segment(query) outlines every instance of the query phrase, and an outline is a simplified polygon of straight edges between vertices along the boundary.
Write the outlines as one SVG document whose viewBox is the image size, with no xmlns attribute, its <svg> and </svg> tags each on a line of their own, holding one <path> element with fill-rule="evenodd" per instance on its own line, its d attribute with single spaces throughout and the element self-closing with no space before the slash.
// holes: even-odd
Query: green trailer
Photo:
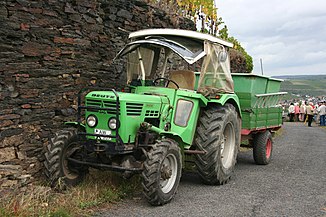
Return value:
<svg viewBox="0 0 326 217">
<path fill-rule="evenodd" d="M 287 93 L 283 92 L 279 92 L 281 81 L 283 80 L 270 78 L 266 76 L 257 75 L 251 74 L 237 73 L 233 73 L 232 76 L 234 83 L 234 90 L 239 98 L 241 107 L 242 115 L 242 131 L 250 131 L 274 127 L 272 128 L 280 127 L 282 124 L 282 108 L 279 103 L 282 96 Z"/>
<path fill-rule="evenodd" d="M 232 77 L 234 82 L 234 90 L 239 98 L 241 108 L 242 118 L 241 141 L 248 141 L 246 145 L 253 148 L 254 161 L 258 164 L 267 164 L 270 162 L 272 153 L 272 140 L 271 133 L 276 131 L 281 128 L 283 122 L 282 119 L 282 107 L 279 102 L 286 93 L 287 92 L 279 92 L 281 82 L 284 80 L 271 78 L 266 76 L 252 74 L 238 73 L 232 73 Z"/>
<path fill-rule="evenodd" d="M 227 183 L 234 172 L 238 150 L 242 139 L 247 139 L 253 144 L 255 161 L 259 164 L 268 164 L 271 158 L 272 146 L 271 132 L 281 126 L 281 109 L 276 105 L 282 93 L 276 93 L 279 85 L 277 80 L 261 76 L 231 74 L 228 50 L 233 44 L 210 35 L 192 31 L 171 29 L 150 29 L 130 33 L 130 41 L 117 55 L 116 59 L 125 57 L 127 79 L 125 91 L 95 87 L 92 89 L 86 88 L 79 92 L 78 100 L 77 121 L 65 123 L 69 127 L 56 133 L 46 146 L 45 155 L 45 173 L 52 187 L 64 188 L 81 182 L 90 168 L 105 169 L 121 172 L 124 178 L 128 178 L 137 173 L 141 175 L 143 192 L 149 203 L 153 205 L 162 205 L 171 201 L 175 194 L 188 157 L 195 163 L 198 174 L 205 184 L 214 185 L 222 185 Z"/>
</svg>

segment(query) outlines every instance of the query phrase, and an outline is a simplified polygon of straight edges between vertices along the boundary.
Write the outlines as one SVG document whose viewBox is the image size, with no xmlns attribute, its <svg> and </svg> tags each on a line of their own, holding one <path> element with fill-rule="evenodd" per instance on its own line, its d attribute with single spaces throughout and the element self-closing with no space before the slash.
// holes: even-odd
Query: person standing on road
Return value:
<svg viewBox="0 0 326 217">
<path fill-rule="evenodd" d="M 326 110 L 325 102 L 324 100 L 318 108 L 318 112 L 320 117 L 320 126 L 326 126 L 325 124 L 325 120 Z"/>
<path fill-rule="evenodd" d="M 294 120 L 298 122 L 299 120 L 299 116 L 300 110 L 299 103 L 294 103 L 294 110 L 295 116 Z"/>
<path fill-rule="evenodd" d="M 294 108 L 294 104 L 292 103 L 290 103 L 290 105 L 288 109 L 289 118 L 290 122 L 293 122 L 294 120 L 294 113 L 295 115 L 294 111 L 295 113 Z"/>
<path fill-rule="evenodd" d="M 314 109 L 313 104 L 311 101 L 306 107 L 306 114 L 308 117 L 308 127 L 311 127 L 311 125 L 314 115 Z"/>
<path fill-rule="evenodd" d="M 305 119 L 305 112 L 306 114 L 305 109 L 306 105 L 305 107 L 305 102 L 303 101 L 300 107 L 300 115 L 299 119 L 300 121 L 304 121 Z"/>
<path fill-rule="evenodd" d="M 317 102 L 314 106 L 313 104 L 314 114 L 313 120 L 314 120 L 316 124 L 319 122 L 319 117 L 318 110 L 317 110 L 319 106 L 319 105 Z"/>
</svg>

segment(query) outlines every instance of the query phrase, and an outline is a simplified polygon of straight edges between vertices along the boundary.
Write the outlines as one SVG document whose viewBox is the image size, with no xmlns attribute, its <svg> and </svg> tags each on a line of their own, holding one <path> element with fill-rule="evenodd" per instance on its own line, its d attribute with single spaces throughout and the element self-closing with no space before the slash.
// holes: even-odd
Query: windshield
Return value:
<svg viewBox="0 0 326 217">
<path fill-rule="evenodd" d="M 132 81 L 139 80 L 144 80 L 142 81 L 153 79 L 156 77 L 167 77 L 169 69 L 177 70 L 177 65 L 184 67 L 181 69 L 188 69 L 187 65 L 191 65 L 200 59 L 205 56 L 204 48 L 202 44 L 192 40 L 182 40 L 179 38 L 174 37 L 170 38 L 160 37 L 148 37 L 145 39 L 138 40 L 128 44 L 120 51 L 115 59 L 125 55 L 128 57 L 127 72 L 127 82 L 129 85 Z M 187 63 L 185 64 L 181 64 L 180 58 Z"/>
<path fill-rule="evenodd" d="M 198 86 L 198 92 L 201 92 L 204 96 L 211 97 L 215 97 L 219 93 L 234 93 L 234 86 L 230 71 L 230 63 L 229 56 L 224 47 L 218 44 L 210 43 L 206 41 L 205 44 L 205 50 L 207 54 L 204 59 L 201 70 Z"/>
<path fill-rule="evenodd" d="M 136 49 L 138 50 L 133 50 L 132 52 L 128 53 L 127 72 L 127 83 L 129 83 L 133 80 L 141 80 L 142 78 L 142 72 L 140 59 L 138 53 L 139 51 L 142 60 L 145 74 L 145 79 L 151 77 L 152 71 L 155 70 L 153 66 L 154 57 L 155 51 L 147 48 L 141 47 Z"/>
</svg>

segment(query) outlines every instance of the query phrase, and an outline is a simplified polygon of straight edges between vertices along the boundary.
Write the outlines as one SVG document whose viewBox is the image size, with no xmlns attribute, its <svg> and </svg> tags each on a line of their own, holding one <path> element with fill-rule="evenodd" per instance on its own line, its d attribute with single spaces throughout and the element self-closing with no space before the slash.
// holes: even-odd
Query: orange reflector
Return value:
<svg viewBox="0 0 326 217">
<path fill-rule="evenodd" d="M 215 99 L 216 97 L 216 99 L 220 99 L 221 96 L 220 95 L 216 95 Z"/>
</svg>

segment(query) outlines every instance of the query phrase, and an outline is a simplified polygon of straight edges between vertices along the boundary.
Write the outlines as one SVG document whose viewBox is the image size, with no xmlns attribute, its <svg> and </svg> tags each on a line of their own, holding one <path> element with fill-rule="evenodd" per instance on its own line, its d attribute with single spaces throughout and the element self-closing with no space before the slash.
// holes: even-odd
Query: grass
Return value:
<svg viewBox="0 0 326 217">
<path fill-rule="evenodd" d="M 326 130 L 326 126 L 318 126 L 324 130 Z"/>
<path fill-rule="evenodd" d="M 283 127 L 281 128 L 275 132 L 274 138 L 275 137 L 277 137 L 282 135 L 284 131 L 283 132 L 284 128 Z"/>
<path fill-rule="evenodd" d="M 132 196 L 141 189 L 139 176 L 135 176 L 128 180 L 125 180 L 115 173 L 109 172 L 97 171 L 93 170 L 86 178 L 83 183 L 73 188 L 71 188 L 63 192 L 57 192 L 48 187 L 40 185 L 36 186 L 30 186 L 5 192 L 0 192 L 0 217 L 10 217 L 14 216 L 19 217 L 31 216 L 48 217 L 60 217 L 83 216 L 89 216 L 101 208 L 108 208 L 110 204 L 115 203 L 124 198 Z"/>
</svg>

